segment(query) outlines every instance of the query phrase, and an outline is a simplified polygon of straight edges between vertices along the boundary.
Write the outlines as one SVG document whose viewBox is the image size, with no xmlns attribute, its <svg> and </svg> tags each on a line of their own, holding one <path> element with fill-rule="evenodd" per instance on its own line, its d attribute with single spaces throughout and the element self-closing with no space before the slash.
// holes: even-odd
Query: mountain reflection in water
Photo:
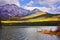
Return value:
<svg viewBox="0 0 60 40">
<path fill-rule="evenodd" d="M 12 28 L 10 29 L 0 29 L 0 32 L 2 30 L 2 34 L 0 39 L 3 40 L 60 40 L 60 37 L 53 35 L 44 34 L 40 33 L 37 32 L 37 28 Z"/>
</svg>

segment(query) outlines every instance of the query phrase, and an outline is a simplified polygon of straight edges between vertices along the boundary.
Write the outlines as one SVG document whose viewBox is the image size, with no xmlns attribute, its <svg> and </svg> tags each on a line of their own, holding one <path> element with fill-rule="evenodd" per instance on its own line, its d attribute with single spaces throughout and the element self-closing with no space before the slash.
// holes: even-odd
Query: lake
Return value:
<svg viewBox="0 0 60 40">
<path fill-rule="evenodd" d="M 0 29 L 0 33 L 1 37 L 0 35 L 0 40 L 60 40 L 60 37 L 55 35 L 43 34 L 36 31 L 39 30 L 35 27 L 29 27 L 31 28 L 27 27 L 29 28 L 26 27 L 24 28 L 10 28 Z M 1 36 L 1 34 L 2 34 L 2 35 Z"/>
</svg>

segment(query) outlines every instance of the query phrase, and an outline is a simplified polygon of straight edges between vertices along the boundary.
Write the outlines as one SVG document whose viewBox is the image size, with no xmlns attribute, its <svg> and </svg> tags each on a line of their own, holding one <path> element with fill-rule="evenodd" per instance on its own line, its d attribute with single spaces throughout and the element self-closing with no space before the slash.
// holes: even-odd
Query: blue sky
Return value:
<svg viewBox="0 0 60 40">
<path fill-rule="evenodd" d="M 24 6 L 32 0 L 24 0 L 26 1 L 22 0 L 24 1 L 20 0 L 19 1 L 20 5 L 23 6 Z"/>
<path fill-rule="evenodd" d="M 26 9 L 31 10 L 35 8 L 37 8 L 41 10 L 42 11 L 48 12 L 54 14 L 60 14 L 60 0 L 0 0 L 0 7 L 1 5 L 10 4 L 14 4 L 20 7 L 22 7 Z"/>
</svg>

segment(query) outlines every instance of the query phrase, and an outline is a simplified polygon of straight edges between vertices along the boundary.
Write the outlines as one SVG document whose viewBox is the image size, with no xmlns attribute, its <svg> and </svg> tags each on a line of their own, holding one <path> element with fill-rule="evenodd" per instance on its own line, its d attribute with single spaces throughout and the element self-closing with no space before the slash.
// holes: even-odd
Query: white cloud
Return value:
<svg viewBox="0 0 60 40">
<path fill-rule="evenodd" d="M 43 5 L 46 5 L 53 6 L 57 3 L 60 2 L 60 0 L 35 0 L 35 3 L 39 3 Z"/>
<path fill-rule="evenodd" d="M 30 11 L 36 8 L 34 7 L 29 7 L 25 6 L 24 9 L 30 10 Z"/>
<path fill-rule="evenodd" d="M 1 5 L 10 4 L 14 4 L 20 6 L 19 1 L 20 0 L 0 0 L 0 7 Z"/>
</svg>

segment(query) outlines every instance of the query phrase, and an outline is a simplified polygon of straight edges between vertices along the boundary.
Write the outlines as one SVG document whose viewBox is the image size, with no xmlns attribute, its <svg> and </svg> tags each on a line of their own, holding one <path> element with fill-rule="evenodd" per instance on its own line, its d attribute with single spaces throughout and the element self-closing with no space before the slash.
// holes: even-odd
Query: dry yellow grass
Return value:
<svg viewBox="0 0 60 40">
<path fill-rule="evenodd" d="M 52 17 L 54 18 L 45 18 L 44 17 L 40 18 L 32 19 L 20 21 L 8 21 L 10 20 L 4 21 L 0 21 L 3 23 L 17 23 L 28 22 L 39 22 L 50 21 L 60 21 L 60 19 L 56 18 Z"/>
</svg>

